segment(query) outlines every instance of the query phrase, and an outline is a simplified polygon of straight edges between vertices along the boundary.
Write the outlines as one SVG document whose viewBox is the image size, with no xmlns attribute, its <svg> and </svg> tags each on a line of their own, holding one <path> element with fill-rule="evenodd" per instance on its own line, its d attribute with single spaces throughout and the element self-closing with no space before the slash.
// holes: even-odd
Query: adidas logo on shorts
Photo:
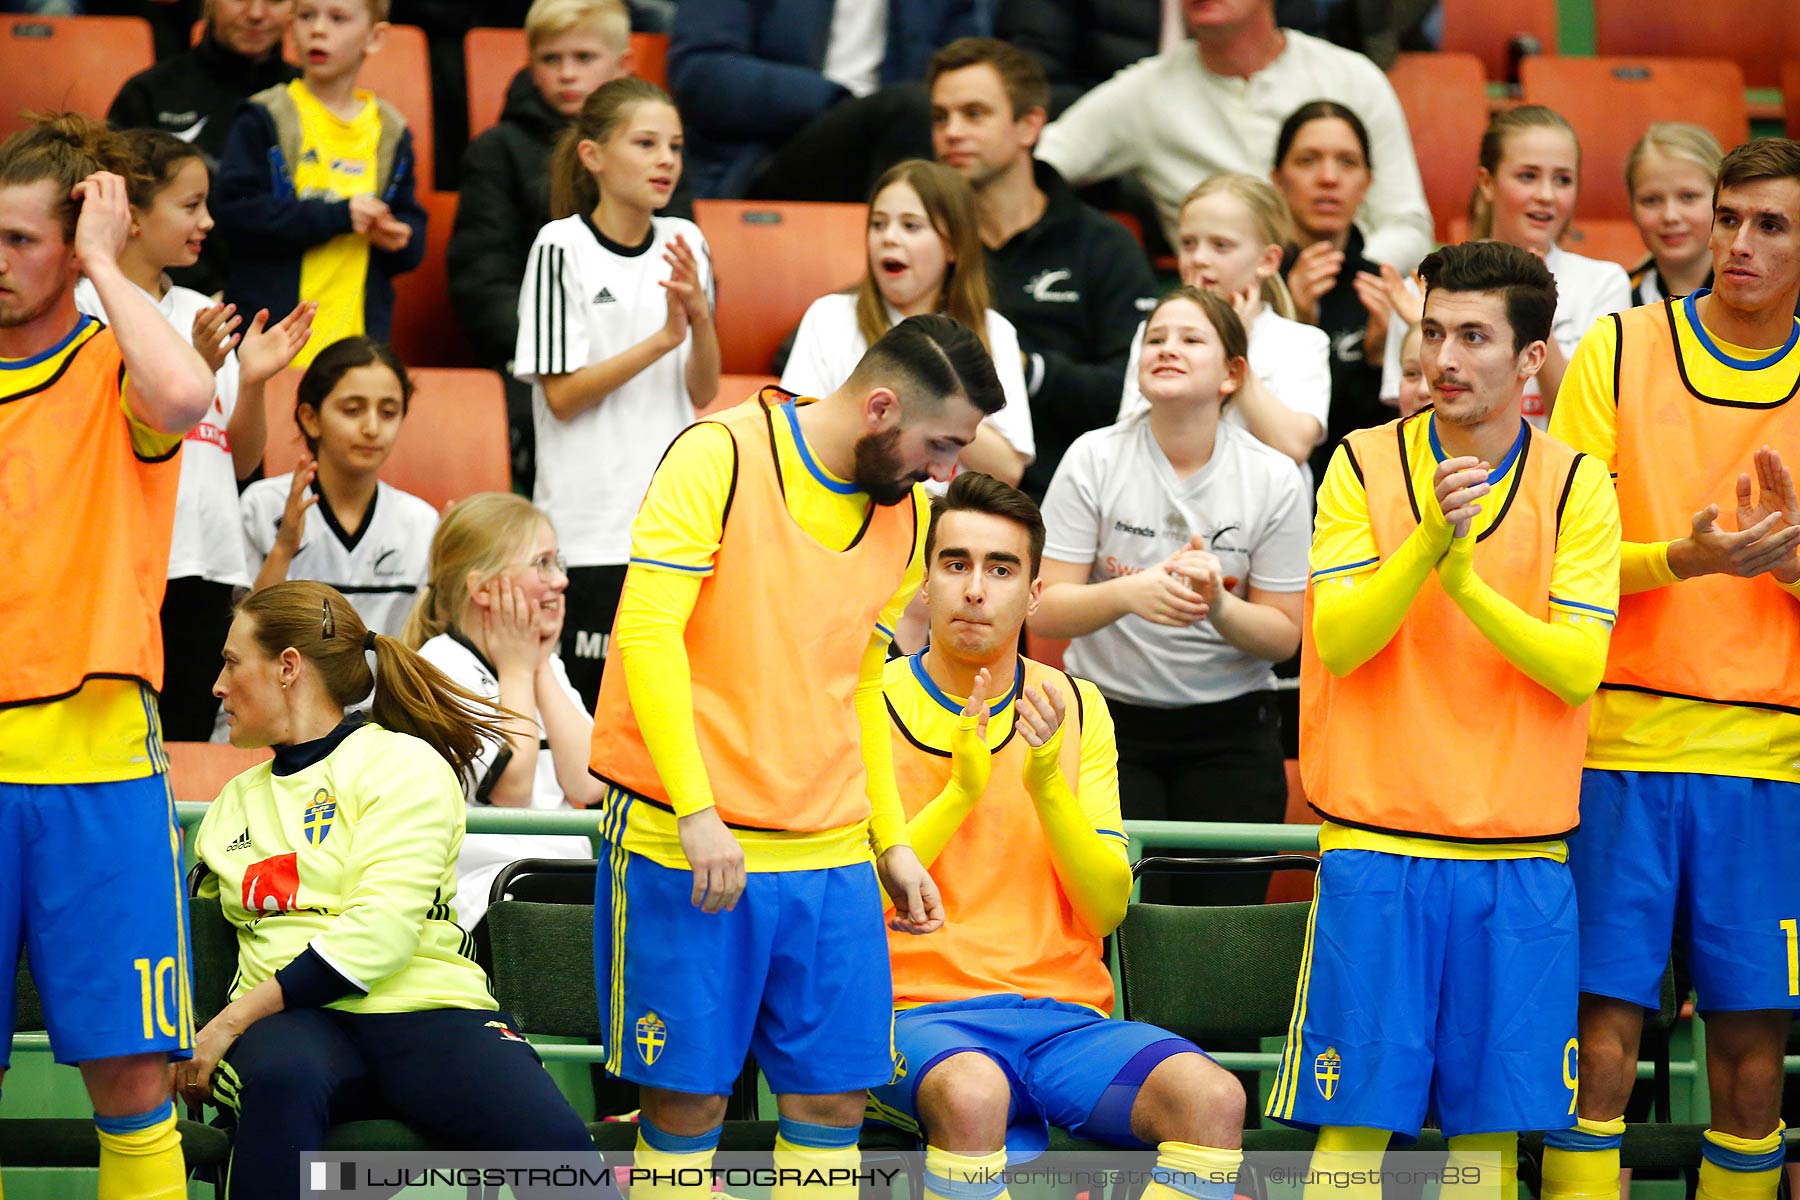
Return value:
<svg viewBox="0 0 1800 1200">
<path fill-rule="evenodd" d="M 598 293 L 593 298 L 592 302 L 596 304 L 613 303 L 616 299 L 607 287 L 602 287 Z"/>
<path fill-rule="evenodd" d="M 247 826 L 240 835 L 227 846 L 227 853 L 251 849 L 251 841 Z"/>
</svg>

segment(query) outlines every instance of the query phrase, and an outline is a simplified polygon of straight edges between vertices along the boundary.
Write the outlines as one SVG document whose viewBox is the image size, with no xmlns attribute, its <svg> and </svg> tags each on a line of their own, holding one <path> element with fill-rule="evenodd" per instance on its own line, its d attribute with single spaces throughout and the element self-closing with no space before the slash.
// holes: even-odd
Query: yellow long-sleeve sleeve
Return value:
<svg viewBox="0 0 1800 1200">
<path fill-rule="evenodd" d="M 628 571 L 611 651 L 624 670 L 629 698 L 646 746 L 678 818 L 714 806 L 714 798 L 701 753 L 695 723 L 691 667 L 684 639 L 685 626 L 698 600 L 702 578 L 673 571 Z"/>
<path fill-rule="evenodd" d="M 1417 594 L 1444 551 L 1449 531 L 1445 526 L 1440 532 L 1428 524 L 1416 528 L 1395 554 L 1374 571 L 1324 578 L 1315 583 L 1312 632 L 1321 663 L 1336 676 L 1345 676 L 1378 654 L 1396 634 Z"/>
<path fill-rule="evenodd" d="M 866 777 L 866 789 L 871 808 L 869 830 L 870 846 L 877 857 L 892 847 L 910 845 L 908 827 L 896 780 L 883 691 L 884 675 L 888 637 L 879 632 L 872 636 L 863 656 L 853 701 L 861 730 L 861 751 Z"/>
<path fill-rule="evenodd" d="M 1023 778 L 1051 848 L 1053 868 L 1073 908 L 1096 937 L 1107 937 L 1124 919 L 1132 885 L 1131 870 L 1116 842 L 1110 842 L 1095 830 L 1059 765 L 1066 723 L 1041 747 L 1034 747 L 1027 755 Z"/>
<path fill-rule="evenodd" d="M 1479 577 L 1472 567 L 1472 537 L 1455 540 L 1440 565 L 1440 579 L 1450 597 L 1497 650 L 1519 670 L 1573 707 L 1584 703 L 1596 690 L 1604 670 L 1611 625 L 1606 619 L 1580 617 L 1558 612 L 1545 622 L 1523 612 Z"/>
</svg>

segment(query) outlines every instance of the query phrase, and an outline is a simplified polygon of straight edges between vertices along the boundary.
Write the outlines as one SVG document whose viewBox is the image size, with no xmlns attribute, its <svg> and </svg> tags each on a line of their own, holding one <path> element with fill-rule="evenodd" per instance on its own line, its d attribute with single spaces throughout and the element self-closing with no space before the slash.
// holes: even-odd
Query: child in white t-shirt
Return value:
<svg viewBox="0 0 1800 1200">
<path fill-rule="evenodd" d="M 977 333 L 992 356 L 1006 399 L 1005 408 L 981 422 L 975 439 L 959 456 L 959 468 L 982 471 L 1015 486 L 1035 456 L 1035 443 L 1022 355 L 1014 325 L 991 306 L 973 192 L 963 175 L 941 164 L 914 159 L 897 163 L 878 180 L 871 194 L 867 235 L 867 275 L 855 291 L 826 295 L 813 303 L 803 318 L 780 382 L 785 390 L 806 396 L 826 396 L 844 383 L 866 351 L 891 325 L 910 316 L 933 312 L 949 315 Z"/>
<path fill-rule="evenodd" d="M 1165 298 L 1147 321 L 1138 379 L 1147 407 L 1118 424 L 1082 435 L 1064 457 L 1046 496 L 1043 589 L 1031 627 L 1042 636 L 1073 639 L 1065 659 L 1070 671 L 1099 685 L 1116 719 L 1121 804 L 1128 819 L 1280 822 L 1286 806 L 1284 755 L 1272 667 L 1299 648 L 1311 505 L 1297 464 L 1221 416 L 1221 406 L 1241 390 L 1247 377 L 1245 333 L 1229 302 L 1216 293 L 1184 286 Z M 1208 903 L 1260 901 L 1260 884 L 1254 881 L 1207 891 Z"/>
<path fill-rule="evenodd" d="M 565 615 L 563 601 L 569 579 L 550 520 L 521 496 L 489 491 L 464 499 L 447 510 L 432 540 L 429 573 L 401 638 L 454 682 L 508 712 L 505 743 L 488 743 L 462 779 L 469 804 L 534 809 L 586 808 L 601 800 L 605 787 L 587 771 L 593 719 L 569 681 L 557 652 Z M 456 911 L 462 928 L 471 930 L 487 908 L 491 883 L 506 864 L 525 858 L 587 858 L 591 844 L 582 837 L 523 834 L 472 834 L 465 837 L 457 865 Z"/>
<path fill-rule="evenodd" d="M 256 591 L 288 579 L 308 579 L 330 584 L 355 606 L 365 624 L 379 633 L 397 637 L 425 575 L 430 543 L 438 522 L 438 512 L 425 500 L 380 481 L 377 475 L 396 442 L 414 388 L 404 366 L 387 344 L 356 336 L 328 345 L 312 360 L 298 386 L 294 416 L 308 449 L 292 473 L 252 483 L 240 497 L 246 555 Z"/>
<path fill-rule="evenodd" d="M 1331 396 L 1330 339 L 1321 329 L 1292 320 L 1293 306 L 1280 273 L 1284 247 L 1297 237 L 1286 202 L 1269 182 L 1244 174 L 1222 174 L 1211 177 L 1192 191 L 1179 212 L 1179 269 L 1183 284 L 1212 291 L 1230 300 L 1249 338 L 1248 371 L 1242 387 L 1229 400 L 1221 419 L 1242 428 L 1303 466 L 1326 434 Z M 1138 385 L 1144 327 L 1140 327 L 1129 356 L 1119 417 L 1123 419 L 1147 407 Z"/>
<path fill-rule="evenodd" d="M 536 451 L 535 502 L 557 525 L 570 566 L 561 651 L 577 690 L 590 710 L 597 698 L 610 632 L 630 557 L 630 525 L 664 450 L 719 391 L 720 355 L 712 313 L 713 279 L 709 251 L 697 225 L 653 214 L 666 205 L 682 173 L 682 124 L 677 110 L 660 87 L 628 76 L 595 89 L 558 146 L 552 164 L 552 222 L 538 233 L 519 298 L 520 321 L 514 375 L 532 385 Z"/>
<path fill-rule="evenodd" d="M 263 384 L 290 363 L 309 338 L 314 307 L 306 303 L 272 326 L 267 311 L 257 313 L 245 329 L 235 310 L 197 292 L 172 284 L 165 271 L 194 265 L 214 224 L 208 208 L 210 181 L 206 160 L 194 146 L 160 130 L 127 131 L 137 177 L 129 181 L 133 233 L 119 255 L 120 268 L 177 330 L 187 334 L 215 372 L 215 396 L 207 415 L 184 437 L 165 597 L 160 611 L 166 670 L 158 699 L 162 736 L 170 741 L 205 741 L 211 737 L 220 702 L 211 694 L 218 667 L 218 651 L 229 629 L 235 593 L 251 584 L 239 529 L 238 484 L 260 466 L 266 437 Z M 83 278 L 74 290 L 78 310 L 103 322 L 108 319 L 95 287 Z"/>
</svg>

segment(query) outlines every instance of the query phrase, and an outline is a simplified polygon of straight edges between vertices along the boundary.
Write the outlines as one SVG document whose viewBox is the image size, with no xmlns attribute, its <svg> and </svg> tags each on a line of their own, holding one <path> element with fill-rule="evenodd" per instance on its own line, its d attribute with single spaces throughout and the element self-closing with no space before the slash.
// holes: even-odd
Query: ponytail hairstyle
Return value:
<svg viewBox="0 0 1800 1200">
<path fill-rule="evenodd" d="M 101 122 L 74 112 L 29 115 L 33 123 L 0 143 L 0 187 L 25 186 L 48 180 L 56 185 L 55 207 L 62 223 L 65 241 L 72 244 L 81 202 L 69 198 L 74 188 L 89 176 L 102 170 L 124 177 L 129 191 L 139 185 L 131 148 L 125 137 Z"/>
<path fill-rule="evenodd" d="M 987 313 L 990 301 L 985 264 L 985 250 L 980 240 L 976 204 L 971 184 L 958 171 L 937 162 L 911 158 L 895 164 L 878 179 L 868 196 L 870 209 L 883 191 L 895 183 L 905 183 L 917 193 L 932 227 L 948 249 L 944 280 L 939 286 L 937 311 L 954 319 L 973 331 L 991 354 L 987 336 Z M 856 291 L 857 326 L 867 345 L 873 346 L 891 326 L 886 306 L 870 268 Z"/>
<path fill-rule="evenodd" d="M 342 338 L 322 350 L 306 369 L 296 389 L 295 422 L 310 454 L 316 457 L 318 449 L 317 440 L 307 433 L 299 418 L 301 408 L 311 408 L 316 415 L 320 413 L 326 400 L 345 374 L 354 368 L 379 364 L 391 370 L 400 383 L 403 417 L 409 409 L 414 390 L 414 384 L 405 366 L 390 345 L 362 336 Z"/>
<path fill-rule="evenodd" d="M 591 214 L 601 203 L 600 181 L 580 162 L 579 147 L 581 141 L 604 143 L 613 136 L 638 103 L 653 102 L 674 106 L 672 99 L 661 87 L 635 76 L 625 76 L 605 83 L 588 96 L 575 120 L 560 135 L 551 159 L 551 217 L 556 220 L 576 214 Z"/>
<path fill-rule="evenodd" d="M 1211 176 L 1196 187 L 1184 198 L 1179 211 L 1183 212 L 1195 201 L 1216 194 L 1228 195 L 1240 202 L 1250 216 L 1255 229 L 1266 245 L 1276 245 L 1286 249 L 1297 244 L 1299 239 L 1297 228 L 1286 200 L 1269 180 L 1244 173 L 1228 172 Z M 1296 308 L 1279 268 L 1263 278 L 1260 297 L 1277 315 L 1291 320 L 1295 318 Z"/>
<path fill-rule="evenodd" d="M 161 130 L 147 129 L 131 129 L 123 132 L 122 137 L 130 148 L 135 175 L 127 178 L 129 203 L 135 208 L 145 211 L 152 206 L 157 196 L 170 185 L 186 163 L 191 160 L 206 161 L 203 153 L 195 146 Z"/>
<path fill-rule="evenodd" d="M 1580 154 L 1579 138 L 1571 124 L 1561 115 L 1549 107 L 1541 105 L 1523 105 L 1500 111 L 1493 114 L 1480 142 L 1478 164 L 1491 180 L 1497 173 L 1504 159 L 1507 139 L 1513 133 L 1533 128 L 1555 128 L 1567 132 L 1576 149 L 1577 172 L 1579 172 Z M 1493 216 L 1491 203 L 1484 197 L 1478 182 L 1470 200 L 1469 209 L 1471 229 L 1470 240 L 1486 240 L 1492 237 Z"/>
<path fill-rule="evenodd" d="M 279 657 L 287 647 L 295 649 L 317 672 L 333 702 L 347 708 L 374 690 L 372 717 L 383 728 L 422 739 L 461 775 L 472 765 L 486 742 L 504 740 L 503 720 L 510 714 L 455 684 L 400 640 L 369 631 L 352 605 L 334 587 L 314 581 L 291 580 L 254 592 L 239 603 L 238 614 L 251 617 L 256 644 L 270 658 Z M 372 672 L 365 654 L 372 649 L 376 665 Z"/>
<path fill-rule="evenodd" d="M 513 493 L 489 492 L 474 494 L 454 504 L 444 513 L 431 542 L 427 581 L 409 615 L 400 639 L 413 649 L 459 625 L 468 601 L 467 580 L 472 573 L 484 584 L 504 572 L 518 552 L 542 528 L 550 524 L 548 516 L 525 499 Z"/>
</svg>

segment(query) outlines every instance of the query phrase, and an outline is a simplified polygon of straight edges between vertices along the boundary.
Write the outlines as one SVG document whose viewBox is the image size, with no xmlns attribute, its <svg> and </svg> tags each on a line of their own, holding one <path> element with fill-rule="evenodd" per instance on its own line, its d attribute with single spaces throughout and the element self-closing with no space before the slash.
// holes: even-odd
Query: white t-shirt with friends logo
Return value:
<svg viewBox="0 0 1800 1200">
<path fill-rule="evenodd" d="M 1153 436 L 1147 412 L 1079 437 L 1064 456 L 1042 505 L 1047 529 L 1044 557 L 1070 563 L 1091 563 L 1087 583 L 1099 583 L 1158 566 L 1198 533 L 1221 562 L 1227 588 L 1246 599 L 1250 586 L 1273 592 L 1302 592 L 1307 579 L 1311 508 L 1297 464 L 1235 425 L 1221 421 L 1210 461 L 1184 480 L 1178 478 Z M 1165 626 L 1131 614 L 1072 642 L 1064 660 L 1072 674 L 1094 681 L 1108 698 L 1143 706 L 1173 708 L 1216 702 L 1275 687 L 1271 663 L 1236 649 L 1205 620 L 1188 627 Z"/>
</svg>

